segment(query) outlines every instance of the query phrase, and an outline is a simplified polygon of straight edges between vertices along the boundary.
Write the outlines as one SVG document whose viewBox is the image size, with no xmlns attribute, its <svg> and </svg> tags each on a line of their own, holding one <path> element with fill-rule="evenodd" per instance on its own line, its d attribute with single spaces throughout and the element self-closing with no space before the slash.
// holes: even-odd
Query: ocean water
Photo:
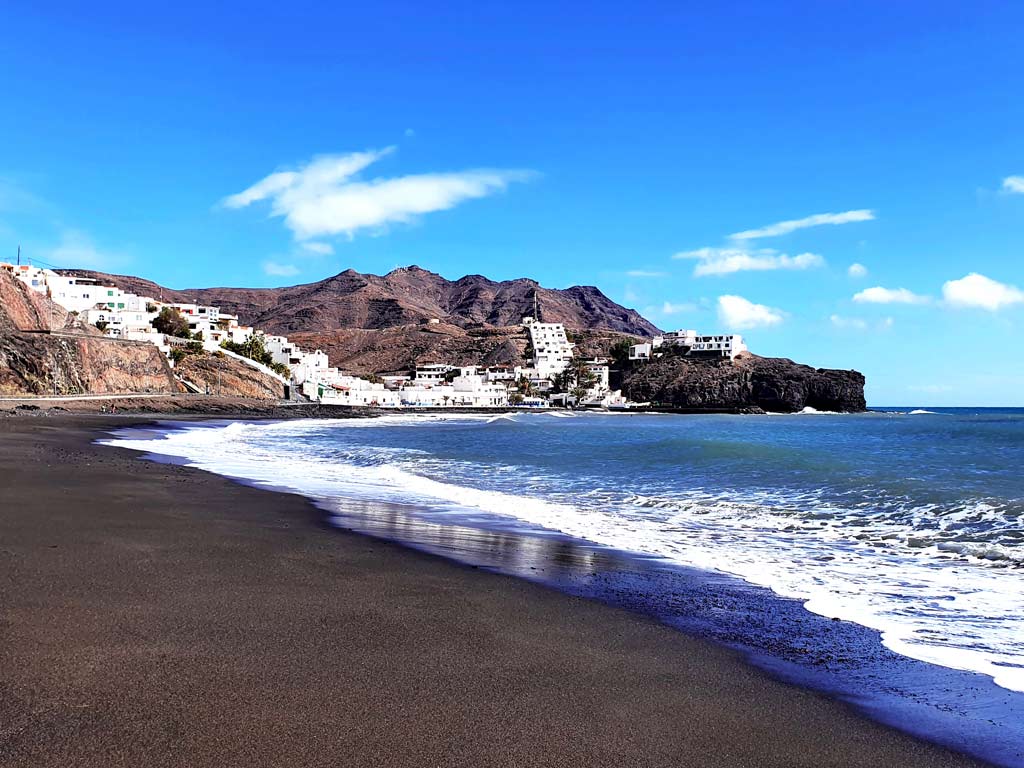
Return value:
<svg viewBox="0 0 1024 768">
<path fill-rule="evenodd" d="M 560 534 L 677 564 L 727 574 L 802 602 L 808 611 L 877 629 L 885 646 L 903 656 L 987 676 L 1004 689 L 1024 690 L 1024 410 L 963 409 L 932 412 L 907 410 L 857 415 L 725 416 L 539 413 L 492 416 L 394 415 L 373 419 L 191 426 L 144 442 L 125 435 L 109 443 L 181 458 L 196 466 L 240 479 L 291 489 L 320 500 L 359 499 L 411 505 L 434 524 Z"/>
<path fill-rule="evenodd" d="M 816 413 L 770 416 L 525 413 L 502 415 L 388 415 L 372 419 L 169 424 L 155 430 L 129 428 L 104 441 L 258 485 L 298 492 L 316 501 L 334 524 L 620 605 L 737 647 L 775 675 L 834 694 L 890 724 L 1007 766 L 1024 763 L 1024 409 L 905 409 L 854 415 Z"/>
</svg>

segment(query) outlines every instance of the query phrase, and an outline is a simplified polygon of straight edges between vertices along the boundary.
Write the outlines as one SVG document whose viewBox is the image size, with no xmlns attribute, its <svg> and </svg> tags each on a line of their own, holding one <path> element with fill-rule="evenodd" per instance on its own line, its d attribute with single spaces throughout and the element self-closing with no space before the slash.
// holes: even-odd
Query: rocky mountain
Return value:
<svg viewBox="0 0 1024 768">
<path fill-rule="evenodd" d="M 822 411 L 856 412 L 865 410 L 864 376 L 856 371 L 817 369 L 782 358 L 765 358 L 744 352 L 733 362 L 667 355 L 627 371 L 622 380 L 623 393 L 633 400 L 686 409 L 714 409 L 759 410 L 777 412 L 797 412 L 807 407 Z"/>
<path fill-rule="evenodd" d="M 105 337 L 96 329 L 83 324 L 52 301 L 34 292 L 5 272 L 0 272 L 0 394 L 8 396 L 62 394 L 118 394 L 144 392 L 175 394 L 181 391 L 164 357 L 156 347 L 148 343 L 121 341 Z"/>
<path fill-rule="evenodd" d="M 525 364 L 528 338 L 524 330 L 519 326 L 503 327 L 477 326 L 465 328 L 445 323 L 433 324 L 418 323 L 382 329 L 338 329 L 326 332 L 301 332 L 289 334 L 289 338 L 303 348 L 320 349 L 327 353 L 332 364 L 346 371 L 358 374 L 407 372 L 419 363 L 446 362 L 456 365 L 512 366 Z M 639 337 L 603 330 L 583 330 L 571 332 L 579 354 L 586 357 L 607 356 L 613 344 L 623 339 L 636 343 Z"/>
<path fill-rule="evenodd" d="M 517 325 L 525 315 L 532 315 L 535 294 L 543 321 L 563 323 L 569 329 L 594 329 L 646 336 L 658 333 L 658 329 L 634 310 L 617 305 L 594 286 L 576 286 L 565 289 L 548 289 L 527 278 L 497 282 L 478 275 L 468 275 L 452 282 L 433 272 L 414 266 L 396 269 L 383 276 L 362 274 L 350 269 L 319 282 L 288 287 L 260 289 L 235 288 L 169 289 L 140 278 L 79 270 L 64 270 L 63 273 L 91 277 L 138 294 L 171 301 L 197 302 L 221 307 L 225 311 L 238 315 L 243 323 L 291 337 L 294 332 L 327 332 L 339 329 L 386 329 L 436 318 L 449 325 L 462 328 L 475 326 L 502 327 Z"/>
</svg>

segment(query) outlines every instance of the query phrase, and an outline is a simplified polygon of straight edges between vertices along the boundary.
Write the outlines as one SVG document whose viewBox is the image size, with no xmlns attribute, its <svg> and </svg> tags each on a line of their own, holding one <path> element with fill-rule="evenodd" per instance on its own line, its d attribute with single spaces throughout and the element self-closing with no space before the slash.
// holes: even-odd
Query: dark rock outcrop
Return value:
<svg viewBox="0 0 1024 768">
<path fill-rule="evenodd" d="M 235 288 L 170 289 L 140 278 L 79 270 L 61 270 L 65 273 L 94 278 L 134 293 L 168 301 L 209 303 L 240 317 L 242 322 L 270 332 L 291 336 L 295 331 L 322 332 L 340 329 L 382 329 L 412 324 L 434 317 L 450 325 L 467 328 L 481 324 L 496 327 L 518 325 L 525 315 L 532 315 L 536 293 L 543 321 L 563 323 L 567 328 L 604 330 L 644 336 L 656 334 L 658 329 L 634 310 L 619 306 L 594 286 L 576 286 L 561 290 L 544 288 L 528 278 L 497 282 L 480 275 L 468 275 L 453 282 L 417 266 L 399 268 L 383 276 L 363 274 L 350 270 L 318 282 L 290 287 L 259 289 Z"/>
<path fill-rule="evenodd" d="M 624 373 L 622 383 L 623 392 L 633 400 L 677 408 L 719 410 L 758 410 L 793 413 L 808 407 L 821 411 L 855 412 L 865 410 L 864 377 L 860 372 L 829 369 L 817 369 L 782 358 L 765 358 L 745 353 L 732 362 L 670 355 L 639 366 Z"/>
</svg>

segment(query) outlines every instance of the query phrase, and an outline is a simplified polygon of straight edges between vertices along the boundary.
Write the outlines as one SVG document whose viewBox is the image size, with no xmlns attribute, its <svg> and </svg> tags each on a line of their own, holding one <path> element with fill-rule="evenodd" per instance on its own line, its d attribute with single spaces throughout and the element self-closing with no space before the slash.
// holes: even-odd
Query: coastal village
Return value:
<svg viewBox="0 0 1024 768">
<path fill-rule="evenodd" d="M 535 295 L 533 314 L 522 319 L 522 327 L 528 337 L 527 356 L 522 366 L 457 366 L 440 360 L 421 363 L 405 374 L 358 377 L 331 366 L 327 354 L 320 350 L 304 350 L 284 336 L 274 335 L 241 323 L 239 317 L 199 303 L 165 302 L 158 297 L 136 295 L 88 277 L 69 275 L 31 265 L 0 263 L 0 269 L 111 338 L 152 343 L 166 356 L 172 368 L 190 354 L 209 353 L 229 356 L 278 381 L 284 399 L 315 401 L 330 405 L 393 408 L 548 408 L 553 406 L 624 410 L 645 404 L 631 402 L 610 386 L 611 360 L 578 356 L 563 323 L 541 322 L 541 312 Z M 747 349 L 740 335 L 701 335 L 692 329 L 661 334 L 628 347 L 628 360 L 638 365 L 668 353 L 732 360 Z M 178 374 L 177 378 L 187 390 L 200 394 L 211 393 Z"/>
</svg>

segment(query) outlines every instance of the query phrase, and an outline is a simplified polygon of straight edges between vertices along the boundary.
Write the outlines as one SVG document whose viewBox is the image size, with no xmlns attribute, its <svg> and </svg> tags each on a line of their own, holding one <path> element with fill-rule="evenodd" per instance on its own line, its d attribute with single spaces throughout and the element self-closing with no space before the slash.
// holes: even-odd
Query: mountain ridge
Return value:
<svg viewBox="0 0 1024 768">
<path fill-rule="evenodd" d="M 319 281 L 276 288 L 215 287 L 192 289 L 171 289 L 144 278 L 85 270 L 58 270 L 63 274 L 93 278 L 131 292 L 174 302 L 195 302 L 218 306 L 224 311 L 238 315 L 242 322 L 273 333 L 324 332 L 345 329 L 378 330 L 435 319 L 463 328 L 477 326 L 506 327 L 520 324 L 522 317 L 532 314 L 536 294 L 542 321 L 560 322 L 570 329 L 611 331 L 639 336 L 655 335 L 660 330 L 635 310 L 618 305 L 595 286 L 574 286 L 564 289 L 545 288 L 529 277 L 497 282 L 477 273 L 452 280 L 413 264 L 395 269 L 384 275 L 360 273 L 351 268 Z"/>
</svg>

